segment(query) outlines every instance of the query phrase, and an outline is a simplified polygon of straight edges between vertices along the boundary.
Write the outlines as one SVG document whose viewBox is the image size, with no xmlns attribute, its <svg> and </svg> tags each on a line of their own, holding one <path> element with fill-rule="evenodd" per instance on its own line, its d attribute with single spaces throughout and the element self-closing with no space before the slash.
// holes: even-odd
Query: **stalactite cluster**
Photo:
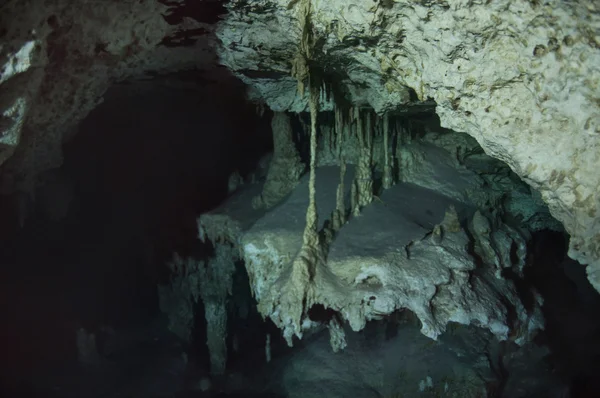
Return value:
<svg viewBox="0 0 600 398">
<path fill-rule="evenodd" d="M 365 120 L 363 117 L 359 108 L 355 106 L 354 111 L 354 121 L 356 128 L 356 133 L 358 137 L 360 156 L 359 154 L 358 166 L 354 183 L 354 197 L 352 210 L 353 216 L 359 216 L 361 208 L 371 203 L 373 199 L 373 181 L 372 168 L 373 132 L 371 128 L 371 117 L 367 114 L 366 121 L 366 130 L 364 124 Z"/>
<path fill-rule="evenodd" d="M 299 5 L 299 22 L 302 33 L 299 48 L 292 65 L 292 75 L 298 80 L 298 93 L 303 96 L 305 92 L 305 86 L 308 82 L 309 94 L 310 124 L 309 203 L 306 214 L 306 224 L 304 229 L 301 249 L 292 262 L 292 268 L 291 275 L 283 287 L 279 301 L 282 311 L 290 315 L 286 322 L 294 334 L 301 336 L 301 324 L 307 310 L 311 307 L 313 288 L 312 283 L 316 267 L 322 258 L 318 227 L 319 226 L 316 199 L 317 120 L 319 108 L 320 86 L 310 73 L 309 62 L 312 56 L 313 35 L 310 20 L 311 5 L 310 0 L 302 0 Z M 284 335 L 289 345 L 292 345 L 292 335 Z"/>
<path fill-rule="evenodd" d="M 300 28 L 302 32 L 298 50 L 292 62 L 292 75 L 298 81 L 298 94 L 304 96 L 308 90 L 308 100 L 310 115 L 310 143 L 309 180 L 308 184 L 309 200 L 301 248 L 291 264 L 291 274 L 282 287 L 278 302 L 282 312 L 288 314 L 288 318 L 279 322 L 284 322 L 287 332 L 283 335 L 291 346 L 293 334 L 301 336 L 303 319 L 314 301 L 315 289 L 313 280 L 319 266 L 324 266 L 327 249 L 336 234 L 347 221 L 347 213 L 344 182 L 347 170 L 344 150 L 349 146 L 356 145 L 357 165 L 355 177 L 351 187 L 351 212 L 355 215 L 359 214 L 361 208 L 370 204 L 374 197 L 374 144 L 376 131 L 382 131 L 383 148 L 378 148 L 383 155 L 384 173 L 384 188 L 390 188 L 393 183 L 392 167 L 389 155 L 389 117 L 385 116 L 382 123 L 378 118 L 374 124 L 372 112 L 361 110 L 358 106 L 347 109 L 347 116 L 342 108 L 335 107 L 334 122 L 322 137 L 322 145 L 329 156 L 335 157 L 335 163 L 339 164 L 340 178 L 336 193 L 336 207 L 331 216 L 331 222 L 324 230 L 320 232 L 317 208 L 316 177 L 317 161 L 319 154 L 318 127 L 319 104 L 323 95 L 328 98 L 333 88 L 323 81 L 320 73 L 314 69 L 314 46 L 315 40 L 311 23 L 311 0 L 302 0 L 296 3 Z M 343 332 L 334 322 L 328 326 L 332 334 L 332 344 L 338 349 L 344 346 Z M 275 136 L 276 160 L 278 147 L 291 148 L 291 134 Z M 261 201 L 266 202 L 266 187 L 269 182 L 268 177 Z M 292 158 L 296 158 L 298 152 L 287 151 Z M 350 143 L 351 131 L 354 131 L 354 143 Z M 281 199 L 281 195 L 276 195 L 273 204 Z M 278 143 L 277 139 L 285 141 L 285 145 Z M 323 239 L 319 236 L 323 232 Z"/>
<path fill-rule="evenodd" d="M 340 179 L 336 194 L 336 208 L 332 217 L 332 226 L 334 231 L 338 231 L 346 221 L 346 211 L 344 181 L 346 173 L 346 163 L 342 151 L 344 143 L 344 124 L 342 111 L 336 107 L 335 110 L 335 122 L 334 133 L 336 138 L 337 152 L 340 168 Z"/>
<path fill-rule="evenodd" d="M 195 321 L 195 305 L 200 299 L 203 303 L 205 310 L 207 341 L 206 341 L 210 356 L 211 372 L 216 375 L 223 374 L 225 370 L 227 359 L 227 301 L 232 292 L 233 276 L 235 269 L 235 262 L 239 254 L 232 246 L 226 243 L 218 243 L 215 248 L 215 256 L 206 262 L 189 257 L 185 259 L 176 254 L 173 259 L 168 265 L 172 272 L 170 284 L 159 286 L 160 307 L 162 312 L 167 314 L 169 319 L 169 329 L 182 340 L 189 343 L 191 339 Z"/>
</svg>

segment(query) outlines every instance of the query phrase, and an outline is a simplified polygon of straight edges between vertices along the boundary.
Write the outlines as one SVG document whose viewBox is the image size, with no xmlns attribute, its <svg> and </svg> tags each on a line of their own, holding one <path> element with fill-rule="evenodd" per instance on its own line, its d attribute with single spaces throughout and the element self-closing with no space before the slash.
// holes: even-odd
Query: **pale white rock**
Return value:
<svg viewBox="0 0 600 398">
<path fill-rule="evenodd" d="M 443 126 L 473 136 L 488 154 L 505 162 L 525 181 L 541 193 L 553 216 L 562 222 L 571 236 L 569 256 L 588 265 L 590 282 L 600 291 L 600 119 L 600 10 L 597 2 L 590 0 L 573 1 L 547 0 L 538 2 L 506 0 L 474 2 L 463 0 L 439 1 L 409 1 L 335 0 L 312 2 L 312 23 L 320 45 L 314 62 L 327 72 L 336 75 L 353 103 L 372 106 L 378 113 L 407 103 L 407 86 L 422 100 L 434 99 Z M 220 52 L 221 61 L 263 95 L 263 102 L 296 111 L 301 107 L 293 99 L 295 87 L 289 80 L 290 62 L 300 40 L 300 30 L 296 19 L 299 6 L 288 0 L 258 0 L 249 5 L 242 1 L 231 1 L 228 6 L 232 10 L 217 32 L 223 43 Z M 268 80 L 269 90 L 263 87 L 264 82 L 248 71 L 281 73 L 279 88 L 275 77 Z"/>
<path fill-rule="evenodd" d="M 13 53 L 8 52 L 7 54 L 3 54 L 4 64 L 0 69 L 0 85 L 15 75 L 25 72 L 31 67 L 32 61 L 33 51 L 36 45 L 36 40 L 29 40 L 24 43 L 20 49 Z M 0 45 L 0 52 L 4 51 L 4 45 Z"/>
<path fill-rule="evenodd" d="M 498 275 L 495 263 L 478 264 L 469 252 L 470 239 L 459 223 L 459 218 L 470 217 L 472 207 L 428 189 L 411 184 L 401 183 L 383 192 L 380 202 L 374 202 L 363 209 L 360 216 L 351 219 L 339 232 L 329 248 L 326 262 L 317 264 L 312 278 L 306 305 L 302 310 L 307 318 L 311 305 L 320 305 L 338 312 L 354 331 L 363 330 L 367 321 L 384 317 L 397 310 L 410 309 L 422 322 L 422 334 L 435 339 L 444 331 L 448 323 L 475 324 L 488 329 L 500 339 L 507 339 L 511 330 L 508 308 L 503 304 L 506 299 L 515 306 L 518 320 L 517 340 L 523 342 L 544 325 L 539 309 L 532 314 L 527 313 L 512 283 Z M 290 342 L 294 335 L 301 339 L 308 330 L 290 322 L 290 311 L 296 311 L 283 304 L 286 280 L 293 278 L 290 269 L 293 258 L 301 246 L 304 223 L 304 209 L 308 204 L 307 181 L 305 177 L 293 193 L 280 204 L 255 222 L 239 238 L 242 253 L 260 311 L 282 329 L 284 337 Z M 317 170 L 317 202 L 321 221 L 335 209 L 335 187 L 339 172 L 336 167 L 322 167 Z M 346 343 L 335 323 L 329 325 L 333 349 L 342 348 Z M 454 212 L 453 206 L 460 208 L 461 217 Z M 492 260 L 496 260 L 502 255 L 494 253 Z M 477 231 L 471 230 L 470 235 L 476 235 Z"/>
</svg>

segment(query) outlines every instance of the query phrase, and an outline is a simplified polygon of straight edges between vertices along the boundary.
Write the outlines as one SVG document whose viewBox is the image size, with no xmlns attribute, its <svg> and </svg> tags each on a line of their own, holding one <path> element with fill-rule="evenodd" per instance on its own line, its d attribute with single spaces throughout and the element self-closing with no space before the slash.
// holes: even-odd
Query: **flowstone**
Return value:
<svg viewBox="0 0 600 398">
<path fill-rule="evenodd" d="M 383 192 L 380 202 L 374 202 L 364 208 L 360 217 L 351 219 L 340 231 L 330 247 L 327 259 L 318 263 L 312 276 L 311 305 L 319 304 L 335 311 L 356 331 L 363 329 L 367 321 L 382 318 L 400 309 L 409 309 L 418 316 L 422 324 L 422 333 L 435 340 L 443 331 L 448 323 L 475 324 L 488 329 L 501 340 L 510 339 L 523 343 L 543 324 L 538 302 L 532 311 L 526 311 L 512 283 L 497 274 L 495 264 L 478 264 L 468 250 L 478 230 L 465 230 L 476 209 L 435 192 L 412 184 L 401 183 Z M 293 216 L 306 206 L 306 187 L 303 182 L 288 199 L 255 223 L 241 238 L 243 254 L 260 312 L 274 320 L 288 340 L 294 335 L 301 338 L 305 330 L 316 326 L 308 315 L 309 308 L 304 308 L 302 329 L 286 321 L 298 314 L 288 314 L 288 309 L 280 300 L 282 288 L 291 277 L 290 261 L 301 246 L 301 216 Z M 334 208 L 335 184 L 327 184 L 321 189 L 317 189 L 319 203 Z M 320 168 L 318 181 L 327 180 L 326 173 L 337 174 L 330 168 Z M 513 303 L 516 316 L 513 320 L 512 308 L 506 306 L 506 302 Z"/>
<path fill-rule="evenodd" d="M 515 220 L 522 230 L 536 231 L 541 229 L 564 230 L 559 222 L 551 216 L 547 206 L 538 197 L 539 195 L 522 181 L 503 163 L 486 155 L 476 141 L 471 137 L 462 133 L 435 132 L 435 128 L 427 128 L 425 133 L 417 139 L 410 138 L 410 133 L 405 133 L 403 140 L 398 140 L 393 152 L 395 154 L 400 181 L 415 184 L 439 192 L 462 203 L 483 209 L 493 208 L 498 212 L 505 213 Z"/>
</svg>

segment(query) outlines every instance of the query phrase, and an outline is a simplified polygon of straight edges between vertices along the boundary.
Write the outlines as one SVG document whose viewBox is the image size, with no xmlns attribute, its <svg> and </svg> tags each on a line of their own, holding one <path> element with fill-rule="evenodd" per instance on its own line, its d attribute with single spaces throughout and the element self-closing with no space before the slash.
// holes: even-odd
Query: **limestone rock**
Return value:
<svg viewBox="0 0 600 398">
<path fill-rule="evenodd" d="M 195 305 L 199 300 L 203 302 L 207 328 L 207 344 L 210 356 L 211 372 L 215 374 L 222 374 L 225 370 L 227 358 L 227 298 L 232 294 L 233 274 L 235 270 L 235 263 L 239 254 L 235 247 L 227 242 L 215 243 L 215 254 L 207 261 L 197 260 L 193 258 L 183 258 L 176 254 L 168 265 L 172 273 L 170 283 L 164 286 L 159 286 L 160 307 L 162 312 L 168 315 L 169 323 L 169 329 L 184 342 L 190 342 L 196 316 Z"/>
<path fill-rule="evenodd" d="M 422 101 L 434 99 L 443 126 L 473 136 L 488 154 L 508 164 L 512 170 L 542 195 L 553 216 L 562 222 L 571 236 L 569 256 L 583 263 L 589 263 L 588 272 L 592 283 L 600 291 L 600 226 L 597 222 L 600 205 L 600 178 L 599 167 L 600 125 L 600 7 L 592 0 L 569 2 L 554 0 L 541 2 L 502 0 L 486 3 L 402 0 L 390 2 L 375 2 L 368 0 L 313 2 L 311 18 L 319 46 L 316 61 L 325 74 L 336 76 L 351 103 L 371 106 L 379 113 L 409 103 L 408 88 Z M 306 110 L 306 99 L 297 97 L 288 61 L 293 55 L 301 33 L 295 28 L 296 6 L 287 0 L 258 0 L 251 3 L 240 0 L 227 3 L 230 13 L 217 32 L 221 40 L 220 56 L 223 62 L 246 82 L 273 110 Z"/>
<path fill-rule="evenodd" d="M 294 143 L 291 123 L 288 115 L 281 112 L 275 112 L 272 121 L 272 127 L 274 147 L 274 151 L 261 195 L 255 201 L 255 207 L 265 206 L 267 208 L 273 207 L 282 199 L 294 189 L 305 167 L 300 161 L 300 157 Z"/>
<path fill-rule="evenodd" d="M 302 221 L 299 198 L 305 198 L 306 188 L 305 180 L 288 199 L 256 222 L 241 237 L 241 248 L 260 311 L 274 320 L 289 340 L 293 334 L 301 338 L 306 330 L 314 326 L 308 314 L 311 305 L 321 305 L 339 313 L 356 331 L 364 328 L 368 320 L 379 319 L 399 309 L 411 309 L 422 321 L 422 333 L 434 339 L 444 331 L 448 322 L 471 323 L 487 328 L 500 339 L 507 339 L 512 328 L 508 309 L 504 304 L 506 299 L 516 305 L 519 323 L 517 339 L 525 340 L 543 324 L 540 312 L 528 313 L 523 306 L 511 282 L 495 275 L 494 264 L 478 265 L 467 249 L 471 243 L 468 235 L 461 226 L 458 215 L 450 206 L 461 209 L 461 220 L 469 216 L 470 209 L 451 199 L 415 185 L 401 183 L 383 192 L 380 202 L 374 202 L 364 208 L 360 216 L 352 219 L 341 228 L 331 245 L 326 261 L 319 261 L 310 280 L 310 289 L 305 307 L 292 308 L 287 305 L 285 285 L 288 278 L 296 278 L 291 272 L 291 262 L 301 246 Z M 335 184 L 326 181 L 338 173 L 321 168 L 317 177 L 323 186 L 317 189 L 317 199 L 324 214 L 334 208 Z M 302 311 L 305 321 L 300 327 L 287 321 L 298 310 Z M 339 341 L 339 331 L 333 328 L 332 342 Z"/>
<path fill-rule="evenodd" d="M 17 190 L 32 192 L 39 172 L 60 166 L 62 162 L 61 146 L 75 126 L 102 101 L 102 96 L 112 82 L 130 78 L 143 78 L 147 72 L 161 73 L 207 66 L 215 61 L 210 51 L 208 35 L 193 47 L 169 47 L 160 45 L 163 41 L 171 38 L 176 32 L 202 27 L 210 31 L 213 27 L 186 19 L 179 24 L 171 25 L 162 17 L 170 13 L 169 7 L 159 2 L 132 1 L 82 2 L 50 2 L 42 0 L 5 1 L 0 7 L 0 25 L 3 29 L 0 51 L 0 164 L 4 163 L 0 180 L 1 191 L 7 193 Z"/>
</svg>

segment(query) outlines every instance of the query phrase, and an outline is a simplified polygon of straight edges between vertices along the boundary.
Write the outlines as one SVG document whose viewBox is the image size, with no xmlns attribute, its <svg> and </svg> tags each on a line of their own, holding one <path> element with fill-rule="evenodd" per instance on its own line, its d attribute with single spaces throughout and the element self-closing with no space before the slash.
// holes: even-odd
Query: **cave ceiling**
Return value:
<svg viewBox="0 0 600 398">
<path fill-rule="evenodd" d="M 593 0 L 488 1 L 442 0 L 336 0 L 311 2 L 310 13 L 313 36 L 311 65 L 333 88 L 335 95 L 328 95 L 327 87 L 322 93 L 321 110 L 331 109 L 341 100 L 360 106 L 372 108 L 379 114 L 434 104 L 443 127 L 472 135 L 489 155 L 503 161 L 521 178 L 540 193 L 555 218 L 562 222 L 571 237 L 569 256 L 587 265 L 590 282 L 600 291 L 600 60 L 600 6 Z M 307 96 L 299 95 L 291 64 L 302 39 L 301 11 L 309 0 L 232 0 L 224 4 L 217 1 L 143 1 L 68 2 L 35 0 L 9 1 L 0 6 L 0 155 L 2 192 L 31 191 L 41 173 L 62 163 L 61 145 L 75 130 L 76 125 L 100 102 L 105 91 L 114 82 L 160 74 L 224 65 L 248 86 L 248 97 L 277 111 L 301 112 L 307 110 Z"/>
</svg>

